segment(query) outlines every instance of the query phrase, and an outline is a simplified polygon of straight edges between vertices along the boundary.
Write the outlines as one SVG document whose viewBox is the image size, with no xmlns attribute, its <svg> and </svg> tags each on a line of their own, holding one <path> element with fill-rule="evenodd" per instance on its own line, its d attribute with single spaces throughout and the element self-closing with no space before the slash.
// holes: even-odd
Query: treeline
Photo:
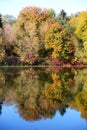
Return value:
<svg viewBox="0 0 87 130">
<path fill-rule="evenodd" d="M 49 65 L 49 64 L 54 65 L 68 64 L 67 63 L 74 65 L 79 62 L 87 63 L 87 11 L 81 12 L 74 15 L 68 16 L 64 10 L 61 10 L 59 14 L 57 15 L 53 9 L 43 9 L 36 7 L 25 7 L 20 13 L 17 19 L 16 19 L 12 16 L 8 15 L 0 16 L 0 64 L 3 65 L 36 65 L 40 64 Z"/>
</svg>

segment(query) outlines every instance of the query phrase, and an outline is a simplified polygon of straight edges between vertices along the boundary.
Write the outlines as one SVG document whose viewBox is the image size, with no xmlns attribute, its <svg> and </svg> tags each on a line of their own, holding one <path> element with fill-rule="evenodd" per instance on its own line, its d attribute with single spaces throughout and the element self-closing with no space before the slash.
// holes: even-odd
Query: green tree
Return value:
<svg viewBox="0 0 87 130">
<path fill-rule="evenodd" d="M 69 19 L 69 18 L 64 10 L 62 9 L 59 14 L 58 17 L 58 22 L 63 25 L 65 25 Z"/>
<path fill-rule="evenodd" d="M 4 26 L 6 24 L 8 24 L 12 25 L 16 22 L 16 18 L 14 16 L 10 15 L 6 14 L 8 15 L 3 15 L 2 18 Z"/>
<path fill-rule="evenodd" d="M 0 13 L 0 28 L 2 28 L 3 27 L 2 22 L 2 15 Z"/>
</svg>

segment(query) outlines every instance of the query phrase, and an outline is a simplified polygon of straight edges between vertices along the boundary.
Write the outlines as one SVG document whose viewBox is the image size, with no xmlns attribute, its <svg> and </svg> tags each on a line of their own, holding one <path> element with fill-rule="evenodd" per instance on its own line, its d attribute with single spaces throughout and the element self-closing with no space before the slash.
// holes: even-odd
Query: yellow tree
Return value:
<svg viewBox="0 0 87 130">
<path fill-rule="evenodd" d="M 87 41 L 87 12 L 81 12 L 78 17 L 79 19 L 77 27 L 75 33 L 78 38 L 83 41 Z"/>
<path fill-rule="evenodd" d="M 78 19 L 78 23 L 75 31 L 76 38 L 77 37 L 82 44 L 82 48 L 83 46 L 82 50 L 80 50 L 81 59 L 82 61 L 87 63 L 87 48 L 86 50 L 87 46 L 87 11 L 83 11 L 85 12 L 81 12 L 78 17 L 79 21 Z"/>
<path fill-rule="evenodd" d="M 73 31 L 75 31 L 79 21 L 79 17 L 77 16 L 80 14 L 78 14 L 71 16 L 71 17 L 69 21 L 69 24 L 73 33 L 75 32 Z"/>
</svg>

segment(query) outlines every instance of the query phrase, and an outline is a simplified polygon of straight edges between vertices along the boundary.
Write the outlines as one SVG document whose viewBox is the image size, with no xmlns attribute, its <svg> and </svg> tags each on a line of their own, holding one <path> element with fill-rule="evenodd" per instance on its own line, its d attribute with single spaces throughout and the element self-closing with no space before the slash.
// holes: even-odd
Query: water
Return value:
<svg viewBox="0 0 87 130">
<path fill-rule="evenodd" d="M 4 68 L 0 69 L 0 130 L 63 130 L 67 129 L 74 130 L 86 130 L 87 128 L 87 70 L 86 68 L 82 69 L 72 68 L 67 69 L 61 68 L 57 67 L 59 68 Z"/>
</svg>

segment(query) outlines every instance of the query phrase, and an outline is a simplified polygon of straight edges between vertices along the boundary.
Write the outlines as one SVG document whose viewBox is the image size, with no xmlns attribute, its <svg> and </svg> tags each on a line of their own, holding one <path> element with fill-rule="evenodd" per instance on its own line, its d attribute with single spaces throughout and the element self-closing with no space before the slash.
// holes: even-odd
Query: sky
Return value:
<svg viewBox="0 0 87 130">
<path fill-rule="evenodd" d="M 2 15 L 6 15 L 6 14 L 15 16 L 16 17 L 18 16 L 21 10 L 25 7 L 30 6 L 34 6 L 42 8 L 52 9 L 55 10 L 56 14 L 58 14 L 63 8 L 65 12 L 69 15 L 74 14 L 78 12 L 87 10 L 87 0 L 0 0 L 0 12 Z"/>
</svg>

